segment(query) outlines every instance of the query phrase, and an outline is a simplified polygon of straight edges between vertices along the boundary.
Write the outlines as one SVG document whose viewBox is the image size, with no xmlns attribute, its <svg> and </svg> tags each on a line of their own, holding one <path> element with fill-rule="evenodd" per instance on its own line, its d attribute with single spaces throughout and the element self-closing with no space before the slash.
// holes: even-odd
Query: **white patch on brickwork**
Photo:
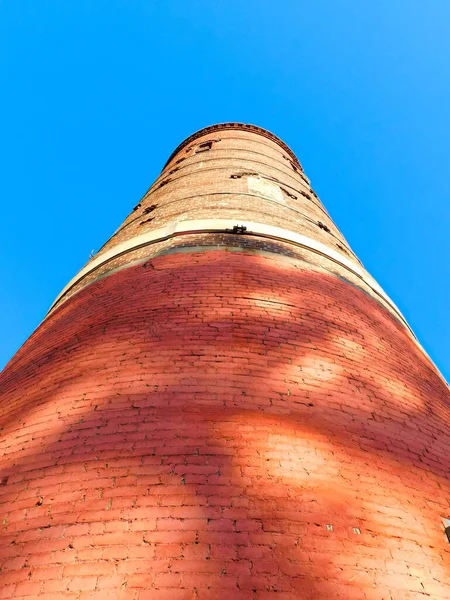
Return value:
<svg viewBox="0 0 450 600">
<path fill-rule="evenodd" d="M 248 185 L 248 192 L 255 193 L 263 197 L 283 203 L 286 203 L 282 192 L 279 186 L 271 182 L 266 180 L 253 177 L 247 177 Z"/>
<path fill-rule="evenodd" d="M 306 354 L 306 355 L 298 360 L 298 365 L 295 365 L 295 371 L 293 370 L 292 376 L 300 377 L 302 381 L 309 383 L 313 383 L 317 381 L 324 382 L 331 382 L 341 375 L 344 370 L 339 361 L 333 362 L 322 356 L 314 356 Z M 300 366 L 300 372 L 297 370 Z"/>
</svg>

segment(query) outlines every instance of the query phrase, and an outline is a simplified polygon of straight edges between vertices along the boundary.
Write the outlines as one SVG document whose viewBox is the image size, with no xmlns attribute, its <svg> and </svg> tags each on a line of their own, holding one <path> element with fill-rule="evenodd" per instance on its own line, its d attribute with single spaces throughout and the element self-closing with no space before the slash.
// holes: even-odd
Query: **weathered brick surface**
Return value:
<svg viewBox="0 0 450 600">
<path fill-rule="evenodd" d="M 54 309 L 4 370 L 1 381 L 0 430 L 1 471 L 0 476 L 0 598 L 175 600 L 265 600 L 330 599 L 408 600 L 449 598 L 450 547 L 443 532 L 442 518 L 450 517 L 449 486 L 450 405 L 448 388 L 397 316 L 342 268 L 303 250 L 287 251 L 284 245 L 233 247 L 239 236 L 217 237 L 209 248 L 199 235 L 195 246 L 165 244 L 143 262 L 116 265 Z"/>
<path fill-rule="evenodd" d="M 140 234 L 160 228 L 169 221 L 183 221 L 191 219 L 226 218 L 241 220 L 254 220 L 267 224 L 290 229 L 323 242 L 351 257 L 356 258 L 343 237 L 314 193 L 305 175 L 276 143 L 249 131 L 221 131 L 201 136 L 181 151 L 168 163 L 161 174 L 121 227 L 101 249 L 99 255 L 120 243 Z M 259 179 L 263 185 L 280 189 L 279 198 L 271 198 L 266 194 L 249 189 L 249 176 Z M 211 149 L 198 152 L 202 144 L 211 141 Z M 317 226 L 320 221 L 329 231 Z M 182 158 L 182 163 L 175 163 Z"/>
<path fill-rule="evenodd" d="M 440 519 L 449 514 L 448 449 L 450 443 L 448 390 L 399 322 L 371 298 L 334 276 L 310 272 L 307 263 L 274 257 L 219 251 L 161 255 L 146 266 L 130 267 L 90 285 L 52 313 L 21 350 L 3 376 L 1 506 L 4 597 L 34 597 L 70 593 L 73 597 L 182 598 L 397 598 L 448 598 L 448 548 Z"/>
</svg>

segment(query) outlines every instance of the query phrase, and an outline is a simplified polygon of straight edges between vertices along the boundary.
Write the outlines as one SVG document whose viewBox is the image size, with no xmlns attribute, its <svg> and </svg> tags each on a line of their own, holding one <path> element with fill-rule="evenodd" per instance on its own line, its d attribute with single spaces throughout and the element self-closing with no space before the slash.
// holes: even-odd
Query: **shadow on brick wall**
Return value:
<svg viewBox="0 0 450 600">
<path fill-rule="evenodd" d="M 3 597 L 52 597 L 198 598 L 288 599 L 448 597 L 448 553 L 440 519 L 448 513 L 448 389 L 400 324 L 372 299 L 335 277 L 311 272 L 306 265 L 269 257 L 210 252 L 160 257 L 143 266 L 129 268 L 89 286 L 56 311 L 32 336 L 3 372 L 2 471 L 0 475 L 3 528 L 1 548 Z"/>
</svg>

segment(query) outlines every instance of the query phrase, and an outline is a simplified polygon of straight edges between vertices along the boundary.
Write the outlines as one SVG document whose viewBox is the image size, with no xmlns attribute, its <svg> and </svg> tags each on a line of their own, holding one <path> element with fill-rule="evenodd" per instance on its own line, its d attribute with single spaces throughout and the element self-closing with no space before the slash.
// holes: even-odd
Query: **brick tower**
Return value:
<svg viewBox="0 0 450 600">
<path fill-rule="evenodd" d="M 228 123 L 205 128 L 184 141 L 170 157 L 160 176 L 111 238 L 61 292 L 46 318 L 6 367 L 1 380 L 1 598 L 173 600 L 297 600 L 354 599 L 393 600 L 450 598 L 450 547 L 444 529 L 450 516 L 450 400 L 448 387 L 418 343 L 398 309 L 360 263 L 318 199 L 293 152 L 273 134 L 256 126 Z"/>
</svg>

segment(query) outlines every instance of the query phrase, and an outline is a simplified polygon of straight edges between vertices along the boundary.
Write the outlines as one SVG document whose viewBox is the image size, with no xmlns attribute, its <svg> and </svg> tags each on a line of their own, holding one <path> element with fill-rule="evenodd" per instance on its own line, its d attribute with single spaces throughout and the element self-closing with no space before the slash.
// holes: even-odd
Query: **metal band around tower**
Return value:
<svg viewBox="0 0 450 600">
<path fill-rule="evenodd" d="M 235 220 L 225 219 L 209 219 L 205 220 L 193 220 L 170 223 L 166 226 L 134 237 L 119 244 L 95 258 L 84 267 L 77 274 L 63 289 L 50 307 L 49 312 L 55 307 L 68 291 L 89 274 L 111 260 L 119 256 L 143 247 L 167 240 L 171 238 L 187 235 L 207 233 L 232 233 L 237 224 Z M 296 245 L 324 256 L 347 269 L 362 280 L 389 305 L 412 334 L 416 337 L 399 309 L 374 279 L 358 265 L 330 247 L 313 239 L 286 229 L 255 222 L 245 221 L 239 221 L 239 225 L 246 228 L 245 235 L 266 238 Z"/>
</svg>

